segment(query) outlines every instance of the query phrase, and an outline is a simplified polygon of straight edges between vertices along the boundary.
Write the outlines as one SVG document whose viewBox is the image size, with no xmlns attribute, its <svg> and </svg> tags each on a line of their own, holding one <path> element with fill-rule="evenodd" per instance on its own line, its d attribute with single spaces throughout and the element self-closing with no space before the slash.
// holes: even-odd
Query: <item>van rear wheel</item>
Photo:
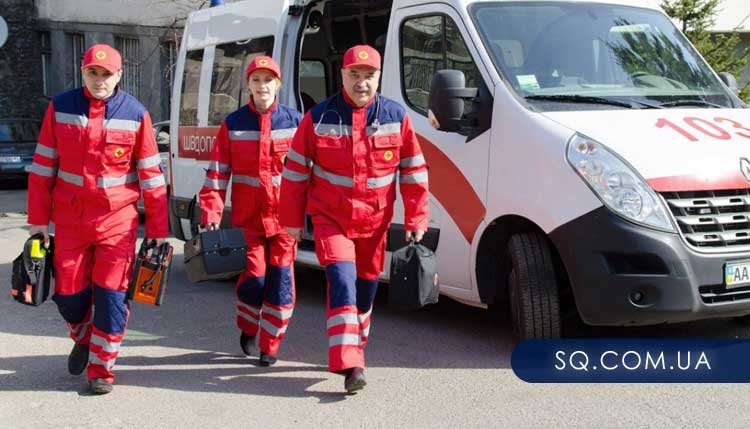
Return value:
<svg viewBox="0 0 750 429">
<path fill-rule="evenodd" d="M 539 232 L 527 232 L 513 235 L 510 239 L 507 246 L 507 252 L 510 257 L 510 271 L 508 277 L 509 300 L 514 334 L 519 341 L 535 338 L 559 338 L 561 329 L 559 297 L 557 279 L 548 242 L 545 236 Z"/>
</svg>

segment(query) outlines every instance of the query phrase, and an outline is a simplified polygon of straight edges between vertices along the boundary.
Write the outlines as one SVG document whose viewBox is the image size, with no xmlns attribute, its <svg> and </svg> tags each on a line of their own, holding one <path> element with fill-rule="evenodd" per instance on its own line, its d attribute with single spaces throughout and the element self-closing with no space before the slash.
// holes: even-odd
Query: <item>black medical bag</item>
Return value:
<svg viewBox="0 0 750 429">
<path fill-rule="evenodd" d="M 239 227 L 201 232 L 190 240 L 185 242 L 184 249 L 184 256 L 185 266 L 188 278 L 192 282 L 232 278 L 244 271 L 247 263 L 247 245 L 242 231 Z"/>
<path fill-rule="evenodd" d="M 393 252 L 391 261 L 390 280 L 388 299 L 389 307 L 397 309 L 408 310 L 420 309 L 426 305 L 437 303 L 439 295 L 439 287 L 436 257 L 433 251 L 422 245 L 411 240 L 408 245 Z"/>
</svg>

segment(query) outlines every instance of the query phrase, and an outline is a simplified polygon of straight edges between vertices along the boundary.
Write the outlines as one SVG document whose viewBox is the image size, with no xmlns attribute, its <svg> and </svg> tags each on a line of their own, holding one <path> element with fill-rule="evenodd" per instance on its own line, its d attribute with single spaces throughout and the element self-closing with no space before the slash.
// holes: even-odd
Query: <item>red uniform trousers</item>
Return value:
<svg viewBox="0 0 750 429">
<path fill-rule="evenodd" d="M 242 228 L 247 244 L 247 266 L 236 284 L 237 308 L 237 325 L 242 332 L 250 336 L 256 336 L 260 330 L 259 347 L 262 352 L 269 355 L 276 355 L 286 331 L 293 312 L 295 301 L 295 291 L 293 265 L 296 254 L 296 241 L 284 231 L 269 237 L 256 235 L 247 228 Z"/>
<path fill-rule="evenodd" d="M 133 265 L 138 217 L 134 203 L 115 211 L 111 211 L 92 202 L 75 201 L 69 205 L 56 203 L 52 215 L 55 225 L 55 249 L 53 262 L 55 271 L 55 293 L 53 299 L 70 329 L 70 336 L 77 344 L 89 344 L 89 363 L 87 371 L 87 379 L 102 378 L 111 383 L 115 377 L 112 370 L 120 348 L 129 316 L 129 308 L 126 294 Z"/>
<path fill-rule="evenodd" d="M 378 278 L 383 269 L 385 250 L 386 229 L 382 228 L 371 237 L 361 238 L 347 238 L 338 224 L 323 215 L 312 216 L 316 253 L 321 265 L 325 267 L 327 280 L 327 334 L 329 342 L 329 372 L 340 373 L 355 367 L 365 368 L 364 350 L 369 336 L 371 314 L 378 283 Z"/>
</svg>

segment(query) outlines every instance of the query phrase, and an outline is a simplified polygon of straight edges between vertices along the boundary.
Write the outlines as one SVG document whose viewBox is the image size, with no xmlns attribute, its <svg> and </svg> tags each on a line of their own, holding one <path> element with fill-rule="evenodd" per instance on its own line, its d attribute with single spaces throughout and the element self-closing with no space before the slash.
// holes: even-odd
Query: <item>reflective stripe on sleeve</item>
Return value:
<svg viewBox="0 0 750 429">
<path fill-rule="evenodd" d="M 206 177 L 204 182 L 204 186 L 210 189 L 219 190 L 226 190 L 228 185 L 228 180 L 213 179 L 211 178 Z"/>
<path fill-rule="evenodd" d="M 291 147 L 287 153 L 288 160 L 289 159 L 290 159 L 301 165 L 306 166 L 308 166 L 311 162 L 311 160 L 300 154 L 293 149 Z"/>
<path fill-rule="evenodd" d="M 260 178 L 256 177 L 244 175 L 233 175 L 232 178 L 233 183 L 239 183 L 251 186 L 258 187 L 260 186 Z"/>
<path fill-rule="evenodd" d="M 230 167 L 228 164 L 224 164 L 217 161 L 210 161 L 209 164 L 208 169 L 211 171 L 215 171 L 221 173 L 226 173 L 230 171 Z"/>
<path fill-rule="evenodd" d="M 58 158 L 58 154 L 56 149 L 51 147 L 46 146 L 40 143 L 37 143 L 35 153 L 50 159 L 56 159 Z"/>
<path fill-rule="evenodd" d="M 157 154 L 141 159 L 137 161 L 137 169 L 143 169 L 158 165 L 161 163 L 161 158 L 159 154 Z"/>
<path fill-rule="evenodd" d="M 426 163 L 423 154 L 420 154 L 415 156 L 411 157 L 402 158 L 400 162 L 400 168 L 408 168 L 420 166 Z"/>
<path fill-rule="evenodd" d="M 409 184 L 428 183 L 428 172 L 414 172 L 416 173 L 406 174 L 400 175 L 399 182 L 405 184 Z"/>
<path fill-rule="evenodd" d="M 71 184 L 79 186 L 83 186 L 83 182 L 84 180 L 83 176 L 66 172 L 62 170 L 60 170 L 57 175 L 58 179 L 62 179 L 62 180 Z"/>
<path fill-rule="evenodd" d="M 164 176 L 160 174 L 160 175 L 151 178 L 145 179 L 139 179 L 139 185 L 141 189 L 150 189 L 166 185 Z"/>
<path fill-rule="evenodd" d="M 286 168 L 284 168 L 282 176 L 290 181 L 299 182 L 307 181 L 309 179 L 309 175 L 296 172 Z"/>
<path fill-rule="evenodd" d="M 55 177 L 59 170 L 55 167 L 49 167 L 41 165 L 36 163 L 32 163 L 31 169 L 31 173 L 46 177 Z M 81 182 L 82 184 L 82 179 Z"/>
</svg>

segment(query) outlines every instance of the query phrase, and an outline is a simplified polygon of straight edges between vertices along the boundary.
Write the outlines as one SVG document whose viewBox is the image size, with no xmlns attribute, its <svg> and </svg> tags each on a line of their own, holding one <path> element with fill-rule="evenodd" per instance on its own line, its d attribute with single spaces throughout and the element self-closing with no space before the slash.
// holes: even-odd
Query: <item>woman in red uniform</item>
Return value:
<svg viewBox="0 0 750 429">
<path fill-rule="evenodd" d="M 293 312 L 295 293 L 292 267 L 296 252 L 296 243 L 279 224 L 277 210 L 283 164 L 292 138 L 301 119 L 300 112 L 277 103 L 277 92 L 281 84 L 279 66 L 271 57 L 257 56 L 247 67 L 246 76 L 250 97 L 249 103 L 227 116 L 220 128 L 212 153 L 204 185 L 200 193 L 200 203 L 203 215 L 201 223 L 209 230 L 217 229 L 221 219 L 229 178 L 232 183 L 232 198 L 231 225 L 242 228 L 247 242 L 247 267 L 236 285 L 237 310 L 237 325 L 241 331 L 240 344 L 244 353 L 249 355 L 254 344 L 255 337 L 259 335 L 260 365 L 267 366 L 274 364 L 278 350 Z"/>
</svg>

